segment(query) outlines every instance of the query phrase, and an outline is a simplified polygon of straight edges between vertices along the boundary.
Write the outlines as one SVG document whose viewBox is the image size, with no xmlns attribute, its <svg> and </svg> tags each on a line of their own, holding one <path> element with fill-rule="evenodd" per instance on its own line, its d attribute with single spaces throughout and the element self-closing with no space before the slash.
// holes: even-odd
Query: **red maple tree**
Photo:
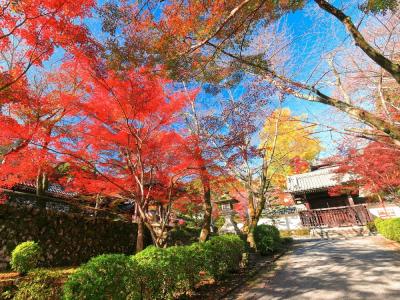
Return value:
<svg viewBox="0 0 400 300">
<path fill-rule="evenodd" d="M 62 68 L 50 74 L 42 64 L 51 58 L 58 48 L 61 56 L 63 52 L 71 54 L 85 51 L 90 48 L 88 42 L 91 41 L 89 32 L 83 23 L 83 18 L 89 16 L 91 9 L 96 5 L 94 0 L 73 1 L 47 0 L 33 0 L 15 1 L 7 0 L 0 3 L 0 50 L 1 54 L 0 65 L 0 135 L 1 176 L 0 181 L 3 186 L 9 187 L 16 183 L 36 181 L 37 193 L 40 194 L 45 190 L 50 178 L 55 182 L 60 175 L 57 169 L 61 162 L 57 158 L 55 152 L 48 151 L 47 147 L 55 147 L 71 127 L 66 120 L 77 114 L 73 105 L 75 94 L 75 90 L 79 83 L 74 81 L 71 74 L 65 73 Z M 27 73 L 32 70 L 31 74 Z"/>
<path fill-rule="evenodd" d="M 0 9 L 0 50 L 2 54 L 2 63 L 0 69 L 0 90 L 2 98 L 0 103 L 12 96 L 13 92 L 6 89 L 18 82 L 18 84 L 12 88 L 19 91 L 24 89 L 25 75 L 32 66 L 39 66 L 53 54 L 57 46 L 69 51 L 86 44 L 88 40 L 88 30 L 83 26 L 82 19 L 90 14 L 90 10 L 94 7 L 96 1 L 92 0 L 72 1 L 74 0 L 31 0 L 17 1 L 7 0 L 2 2 Z"/>
<path fill-rule="evenodd" d="M 81 186 L 81 190 L 88 191 L 86 183 L 90 181 L 90 191 L 98 190 L 111 196 L 117 195 L 134 204 L 133 214 L 139 225 L 139 231 L 136 250 L 143 248 L 142 225 L 146 225 L 152 236 L 154 243 L 159 246 L 164 242 L 163 235 L 169 220 L 172 202 L 178 198 L 180 193 L 180 179 L 184 177 L 192 162 L 184 146 L 185 140 L 178 126 L 178 114 L 186 104 L 187 95 L 169 89 L 166 80 L 152 76 L 147 69 L 126 71 L 122 73 L 107 70 L 98 77 L 86 62 L 81 62 L 80 82 L 85 82 L 86 100 L 81 106 L 85 116 L 75 127 L 75 136 L 62 144 L 64 158 L 70 161 L 72 170 L 76 173 L 72 179 L 74 188 Z M 151 212 L 155 207 L 161 211 L 156 223 Z"/>
<path fill-rule="evenodd" d="M 74 122 L 81 110 L 79 103 L 84 100 L 80 82 L 76 80 L 76 73 L 66 64 L 56 71 L 43 74 L 40 82 L 27 85 L 21 97 L 12 102 L 3 105 L 0 117 L 0 125 L 2 129 L 0 133 L 1 157 L 2 163 L 0 167 L 0 183 L 2 187 L 11 187 L 16 184 L 26 182 L 31 184 L 35 182 L 37 196 L 44 194 L 50 182 L 56 183 L 63 175 L 59 168 L 65 163 L 58 157 L 57 152 L 66 137 L 73 132 Z"/>
<path fill-rule="evenodd" d="M 398 149 L 384 143 L 376 142 L 372 142 L 361 150 L 352 149 L 348 151 L 348 155 L 340 161 L 340 167 L 338 170 L 339 173 L 348 173 L 355 174 L 354 180 L 349 183 L 349 187 L 346 188 L 354 191 L 354 186 L 361 186 L 370 193 L 386 195 L 397 198 L 400 187 L 400 153 Z"/>
</svg>

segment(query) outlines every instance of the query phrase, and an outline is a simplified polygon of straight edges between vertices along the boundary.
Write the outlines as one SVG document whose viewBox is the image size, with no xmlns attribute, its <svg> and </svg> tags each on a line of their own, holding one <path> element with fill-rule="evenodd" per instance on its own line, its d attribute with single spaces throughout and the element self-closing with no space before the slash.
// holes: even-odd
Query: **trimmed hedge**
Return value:
<svg viewBox="0 0 400 300">
<path fill-rule="evenodd" d="M 54 271 L 43 269 L 36 269 L 35 271 L 29 272 L 27 276 L 17 284 L 17 290 L 15 294 L 12 299 L 17 300 L 24 300 L 28 299 L 32 300 L 55 299 L 62 299 L 62 281 L 66 276 L 61 272 Z"/>
<path fill-rule="evenodd" d="M 0 288 L 0 299 L 9 300 L 45 300 L 49 299 L 54 300 L 61 300 L 63 295 L 63 285 L 66 281 L 69 275 L 76 271 L 72 268 L 66 269 L 58 269 L 60 268 L 52 269 L 39 268 L 31 271 L 25 276 L 17 279 L 14 282 L 15 285 L 11 285 L 3 286 L 3 292 Z"/>
<path fill-rule="evenodd" d="M 258 252 L 262 255 L 267 255 L 276 251 L 281 247 L 282 243 L 280 236 L 279 230 L 275 226 L 262 224 L 258 226 L 254 229 L 254 239 L 256 244 L 256 248 Z"/>
<path fill-rule="evenodd" d="M 144 295 L 144 299 L 172 299 L 175 295 L 184 294 L 190 292 L 201 279 L 201 273 L 204 273 L 211 277 L 218 279 L 226 275 L 230 272 L 238 270 L 245 248 L 245 243 L 241 238 L 235 235 L 225 235 L 213 237 L 205 243 L 194 243 L 189 246 L 175 246 L 163 249 L 157 248 L 152 245 L 134 256 L 133 260 L 137 262 L 141 273 L 140 277 L 141 289 Z"/>
<path fill-rule="evenodd" d="M 215 278 L 220 278 L 232 271 L 238 270 L 245 248 L 245 243 L 241 238 L 235 235 L 216 236 L 204 243 L 195 243 L 189 246 L 175 246 L 162 249 L 151 246 L 132 257 L 121 255 L 103 255 L 95 258 L 80 267 L 77 272 L 70 277 L 64 287 L 64 299 L 172 299 L 176 296 L 189 293 L 205 275 Z"/>
<path fill-rule="evenodd" d="M 395 218 L 383 220 L 377 217 L 374 221 L 376 227 L 379 233 L 384 236 L 384 237 L 395 241 L 400 242 L 400 218 Z"/>
<path fill-rule="evenodd" d="M 203 252 L 205 265 L 204 267 L 207 271 L 209 275 L 217 279 L 218 279 L 230 272 L 238 270 L 240 263 L 242 259 L 242 255 L 245 251 L 245 244 L 238 235 L 227 234 L 229 235 L 217 236 L 212 238 L 208 241 L 202 244 L 200 244 L 202 249 L 200 250 Z"/>
<path fill-rule="evenodd" d="M 93 258 L 87 263 L 81 266 L 75 273 L 70 276 L 64 286 L 64 299 L 91 299 L 95 300 L 118 299 L 139 299 L 140 293 L 136 284 L 136 277 L 140 273 L 132 259 L 128 256 L 121 254 L 105 254 Z"/>
<path fill-rule="evenodd" d="M 185 226 L 181 227 L 176 227 L 172 229 L 172 230 L 168 232 L 167 245 L 170 246 L 176 246 L 189 245 L 193 243 L 198 241 L 198 239 L 201 230 L 197 228 L 192 228 Z"/>
<path fill-rule="evenodd" d="M 145 299 L 172 299 L 174 294 L 184 293 L 192 289 L 199 279 L 199 273 L 201 270 L 201 263 L 192 248 L 187 246 L 176 246 L 164 249 L 154 247 L 150 246 L 136 255 L 132 259 L 138 264 L 140 271 L 140 283 L 142 292 Z"/>
<path fill-rule="evenodd" d="M 36 242 L 32 241 L 26 241 L 16 246 L 16 248 L 12 251 L 11 256 L 11 260 L 10 262 L 12 270 L 13 270 L 22 274 L 26 274 L 31 270 L 37 267 L 42 253 L 40 246 Z"/>
</svg>

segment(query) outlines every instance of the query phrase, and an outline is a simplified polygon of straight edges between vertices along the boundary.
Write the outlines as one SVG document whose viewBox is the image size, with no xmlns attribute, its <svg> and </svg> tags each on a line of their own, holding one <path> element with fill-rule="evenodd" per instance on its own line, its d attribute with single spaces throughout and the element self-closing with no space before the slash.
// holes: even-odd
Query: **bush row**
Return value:
<svg viewBox="0 0 400 300">
<path fill-rule="evenodd" d="M 218 279 L 239 268 L 246 244 L 236 235 L 215 236 L 205 243 L 195 243 L 189 246 L 175 246 L 163 249 L 151 246 L 134 256 L 127 256 L 120 254 L 109 254 L 96 257 L 80 267 L 68 280 L 64 286 L 64 299 L 171 299 L 178 295 L 187 293 L 199 283 L 203 276 L 209 276 Z"/>
<path fill-rule="evenodd" d="M 374 221 L 377 229 L 380 234 L 387 238 L 395 241 L 400 242 L 400 218 L 396 218 L 388 219 L 384 220 L 377 217 Z"/>
<path fill-rule="evenodd" d="M 65 281 L 66 275 L 60 271 L 45 269 L 35 269 L 22 279 L 18 281 L 16 286 L 14 290 L 7 291 L 0 296 L 0 298 L 17 300 L 28 300 L 60 299 L 62 294 L 62 282 Z"/>
<path fill-rule="evenodd" d="M 197 241 L 200 234 L 201 229 L 197 228 L 193 228 L 185 226 L 181 227 L 176 227 L 169 231 L 167 241 L 167 245 L 170 246 L 174 246 L 189 245 Z"/>
<path fill-rule="evenodd" d="M 282 243 L 279 230 L 275 226 L 269 225 L 258 225 L 254 230 L 254 238 L 257 250 L 261 255 L 267 255 L 272 253 L 276 251 L 281 247 Z"/>
<path fill-rule="evenodd" d="M 75 272 L 75 268 L 54 268 L 50 269 L 46 268 L 38 268 L 28 272 L 28 274 L 15 280 L 15 285 L 7 285 L 0 289 L 0 299 L 9 300 L 45 300 L 49 299 L 56 300 L 62 298 L 63 286 L 69 276 Z"/>
<path fill-rule="evenodd" d="M 186 294 L 194 288 L 204 277 L 209 278 L 219 279 L 228 273 L 239 269 L 245 250 L 246 243 L 238 236 L 234 235 L 215 236 L 205 243 L 195 243 L 185 246 L 174 246 L 162 249 L 151 246 L 134 256 L 127 256 L 123 254 L 108 254 L 97 256 L 82 266 L 70 276 L 65 284 L 66 274 L 49 270 L 33 270 L 17 286 L 17 293 L 14 299 L 60 299 L 62 295 L 66 299 L 171 299 L 178 295 Z M 281 238 L 278 230 L 274 226 L 266 225 L 259 225 L 254 232 L 256 246 L 259 252 L 264 255 L 273 253 L 289 242 L 291 238 Z M 40 249 L 36 243 L 28 242 L 14 250 L 15 259 L 13 267 L 19 271 L 25 272 L 34 267 Z"/>
</svg>

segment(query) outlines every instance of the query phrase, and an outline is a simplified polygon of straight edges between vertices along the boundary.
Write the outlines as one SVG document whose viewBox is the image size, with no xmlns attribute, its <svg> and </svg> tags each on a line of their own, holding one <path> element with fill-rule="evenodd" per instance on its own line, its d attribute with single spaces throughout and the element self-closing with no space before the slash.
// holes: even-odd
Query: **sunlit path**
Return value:
<svg viewBox="0 0 400 300">
<path fill-rule="evenodd" d="M 386 299 L 400 299 L 400 249 L 379 237 L 365 237 L 345 240 L 313 240 L 302 243 L 296 247 L 293 253 L 282 259 L 275 275 L 266 273 L 259 276 L 256 281 L 250 283 L 236 294 L 228 299 Z"/>
</svg>

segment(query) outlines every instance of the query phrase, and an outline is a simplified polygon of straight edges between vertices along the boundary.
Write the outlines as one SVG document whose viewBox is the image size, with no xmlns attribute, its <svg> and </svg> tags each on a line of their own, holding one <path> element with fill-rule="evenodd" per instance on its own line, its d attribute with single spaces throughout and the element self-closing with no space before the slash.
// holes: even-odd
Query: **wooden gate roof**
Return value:
<svg viewBox="0 0 400 300">
<path fill-rule="evenodd" d="M 289 193 L 296 194 L 326 190 L 331 187 L 332 187 L 348 182 L 354 178 L 349 174 L 339 174 L 335 171 L 337 171 L 338 167 L 334 166 L 319 169 L 309 172 L 301 174 L 292 175 L 287 177 L 287 190 Z"/>
</svg>

